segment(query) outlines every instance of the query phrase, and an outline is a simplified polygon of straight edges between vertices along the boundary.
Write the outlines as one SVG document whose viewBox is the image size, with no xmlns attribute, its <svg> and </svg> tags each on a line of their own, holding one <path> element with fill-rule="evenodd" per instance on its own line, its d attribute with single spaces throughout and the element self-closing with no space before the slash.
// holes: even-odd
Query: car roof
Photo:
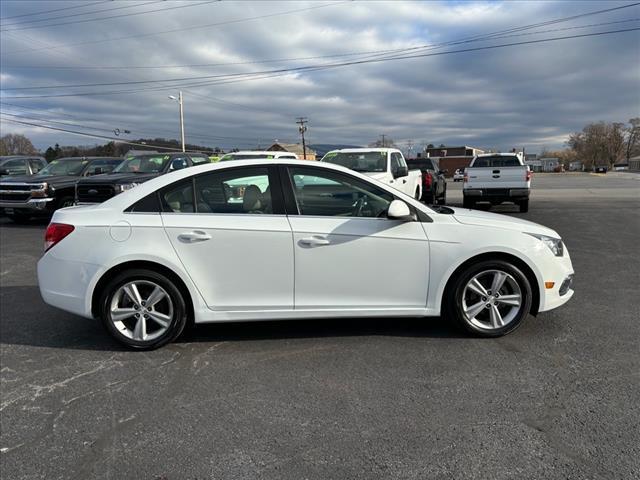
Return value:
<svg viewBox="0 0 640 480">
<path fill-rule="evenodd" d="M 360 148 L 349 148 L 333 150 L 327 153 L 337 153 L 335 152 L 344 153 L 358 153 L 375 152 L 386 153 L 395 152 L 400 153 L 400 149 L 385 147 L 375 147 L 367 148 L 364 147 Z"/>
<path fill-rule="evenodd" d="M 257 151 L 247 150 L 249 151 L 244 151 L 230 152 L 224 155 L 238 155 L 240 154 L 245 155 L 249 154 L 254 155 L 263 155 L 267 156 L 280 155 L 293 155 L 295 156 L 296 154 L 291 152 L 275 151 Z"/>
</svg>

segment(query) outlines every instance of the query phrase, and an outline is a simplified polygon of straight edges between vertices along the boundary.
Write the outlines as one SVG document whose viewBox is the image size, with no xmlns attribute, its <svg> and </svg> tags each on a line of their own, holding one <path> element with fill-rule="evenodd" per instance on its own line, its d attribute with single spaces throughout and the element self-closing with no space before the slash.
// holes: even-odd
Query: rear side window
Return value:
<svg viewBox="0 0 640 480">
<path fill-rule="evenodd" d="M 273 203 L 268 168 L 244 168 L 227 171 L 219 171 L 197 176 L 195 180 L 195 185 L 197 208 L 198 213 L 262 214 L 273 214 Z"/>
<path fill-rule="evenodd" d="M 163 212 L 182 213 L 195 213 L 193 183 L 192 179 L 178 182 L 162 190 L 160 194 L 160 200 Z"/>
</svg>

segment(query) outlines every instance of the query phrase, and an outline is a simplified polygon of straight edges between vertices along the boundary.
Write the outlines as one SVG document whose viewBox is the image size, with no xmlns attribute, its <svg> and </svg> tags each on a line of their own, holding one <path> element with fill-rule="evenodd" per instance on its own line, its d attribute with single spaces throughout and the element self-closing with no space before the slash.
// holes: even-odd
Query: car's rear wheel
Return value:
<svg viewBox="0 0 640 480">
<path fill-rule="evenodd" d="M 500 260 L 482 262 L 472 265 L 459 275 L 452 286 L 448 291 L 445 303 L 445 315 L 451 318 L 462 329 L 477 336 L 486 337 L 495 337 L 504 335 L 516 329 L 527 316 L 531 308 L 532 296 L 531 286 L 526 276 L 514 265 L 508 262 Z"/>
<path fill-rule="evenodd" d="M 521 213 L 525 213 L 528 212 L 529 208 L 529 201 L 528 199 L 519 202 L 519 210 Z"/>
<path fill-rule="evenodd" d="M 163 275 L 151 270 L 137 269 L 122 272 L 109 282 L 101 296 L 101 318 L 105 327 L 114 338 L 125 345 L 140 349 L 154 349 L 173 341 L 183 330 L 187 321 L 187 310 L 183 296 L 178 287 L 170 280 Z"/>
<path fill-rule="evenodd" d="M 463 200 L 463 208 L 473 209 L 475 206 L 475 202 L 472 200 L 465 197 Z"/>
</svg>

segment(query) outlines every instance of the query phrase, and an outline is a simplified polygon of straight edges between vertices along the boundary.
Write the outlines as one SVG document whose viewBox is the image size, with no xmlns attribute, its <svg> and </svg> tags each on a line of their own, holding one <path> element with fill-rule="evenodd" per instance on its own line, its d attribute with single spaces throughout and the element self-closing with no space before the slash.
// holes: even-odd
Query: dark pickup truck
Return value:
<svg viewBox="0 0 640 480">
<path fill-rule="evenodd" d="M 17 175 L 4 177 L 0 182 L 0 207 L 9 218 L 16 222 L 23 222 L 34 216 L 49 216 L 57 209 L 73 205 L 75 185 L 79 178 L 110 172 L 124 160 L 119 157 L 69 157 L 53 160 L 36 174 L 30 175 Z"/>
<path fill-rule="evenodd" d="M 200 164 L 209 163 L 208 157 L 203 154 L 181 153 L 157 153 L 153 154 L 145 154 L 132 157 L 125 160 L 109 174 L 79 180 L 76 185 L 75 198 L 75 204 L 90 204 L 101 203 L 120 193 L 135 187 L 139 184 L 166 173 Z"/>
<path fill-rule="evenodd" d="M 446 202 L 446 191 L 447 187 L 446 183 L 445 172 L 440 170 L 438 165 L 430 157 L 421 157 L 419 158 L 407 159 L 406 162 L 410 169 L 420 169 L 422 173 L 422 194 L 421 201 L 430 204 L 435 204 L 444 205 Z"/>
</svg>

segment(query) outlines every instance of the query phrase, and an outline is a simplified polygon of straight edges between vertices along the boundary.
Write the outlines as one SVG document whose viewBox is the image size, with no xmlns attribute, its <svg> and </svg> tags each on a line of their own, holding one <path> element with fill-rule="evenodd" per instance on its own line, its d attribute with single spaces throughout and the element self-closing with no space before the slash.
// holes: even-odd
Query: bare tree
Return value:
<svg viewBox="0 0 640 480">
<path fill-rule="evenodd" d="M 625 147 L 625 157 L 628 163 L 630 158 L 636 155 L 640 154 L 640 117 L 636 117 L 629 120 L 629 125 L 626 130 L 625 134 L 626 138 Z"/>
<path fill-rule="evenodd" d="M 0 138 L 0 155 L 15 155 L 24 154 L 29 155 L 38 153 L 30 140 L 26 136 L 19 134 L 8 134 Z"/>
</svg>

